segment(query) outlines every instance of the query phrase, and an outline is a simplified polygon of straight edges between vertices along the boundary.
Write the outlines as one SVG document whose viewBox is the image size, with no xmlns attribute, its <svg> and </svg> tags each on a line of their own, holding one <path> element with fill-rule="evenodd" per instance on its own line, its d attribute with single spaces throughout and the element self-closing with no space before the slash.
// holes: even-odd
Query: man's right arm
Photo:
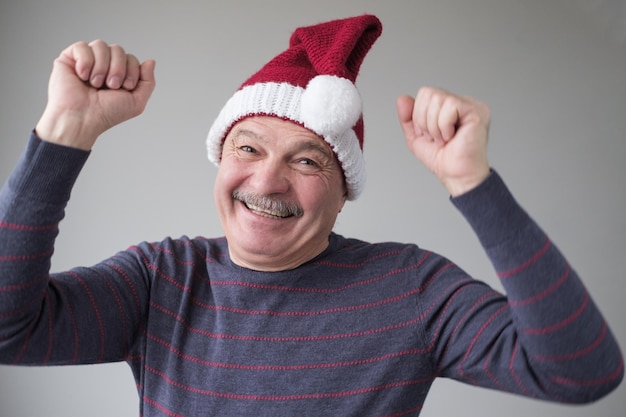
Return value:
<svg viewBox="0 0 626 417">
<path fill-rule="evenodd" d="M 95 362 L 123 358 L 125 348 L 114 347 L 110 352 L 104 352 L 104 335 L 112 336 L 121 321 L 136 325 L 142 318 L 135 299 L 131 308 L 119 308 L 120 316 L 131 310 L 133 317 L 110 317 L 111 329 L 107 329 L 100 312 L 107 310 L 97 295 L 108 294 L 113 301 L 122 289 L 115 286 L 138 285 L 118 276 L 102 265 L 86 270 L 74 270 L 55 276 L 50 274 L 50 265 L 59 223 L 64 215 L 73 185 L 96 139 L 106 130 L 141 113 L 154 88 L 154 61 L 139 62 L 120 47 L 96 41 L 89 44 L 78 42 L 66 48 L 55 61 L 50 79 L 47 105 L 20 161 L 0 192 L 0 363 L 51 363 Z M 142 264 L 131 259 L 127 262 L 128 272 L 143 278 Z M 78 349 L 79 334 L 87 341 Z M 127 345 L 129 340 L 125 338 L 111 337 Z M 88 274 L 100 279 L 84 280 Z M 128 260 L 122 254 L 120 262 Z M 98 331 L 101 341 L 96 343 Z"/>
</svg>

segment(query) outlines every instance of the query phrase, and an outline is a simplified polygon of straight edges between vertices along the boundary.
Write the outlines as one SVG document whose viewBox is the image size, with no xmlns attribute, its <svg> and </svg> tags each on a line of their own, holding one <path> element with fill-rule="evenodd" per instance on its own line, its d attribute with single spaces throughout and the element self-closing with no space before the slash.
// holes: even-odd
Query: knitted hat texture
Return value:
<svg viewBox="0 0 626 417">
<path fill-rule="evenodd" d="M 370 14 L 354 17 L 326 22 L 296 29 L 291 36 L 288 49 L 275 57 L 243 83 L 222 109 L 212 126 L 207 137 L 208 158 L 215 164 L 219 165 L 224 139 L 234 124 L 248 117 L 258 115 L 273 116 L 294 122 L 312 131 L 321 137 L 331 146 L 342 168 L 350 200 L 356 199 L 362 191 L 365 183 L 365 164 L 363 156 L 363 140 L 364 134 L 361 98 L 355 83 L 361 65 L 366 55 L 383 30 L 379 19 Z"/>
</svg>

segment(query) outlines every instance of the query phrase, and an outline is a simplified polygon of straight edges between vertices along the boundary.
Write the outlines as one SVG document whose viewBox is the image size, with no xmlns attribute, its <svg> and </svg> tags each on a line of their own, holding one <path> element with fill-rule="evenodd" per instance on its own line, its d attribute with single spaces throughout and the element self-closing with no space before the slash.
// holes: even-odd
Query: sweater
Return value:
<svg viewBox="0 0 626 417">
<path fill-rule="evenodd" d="M 19 163 L 0 192 L 0 363 L 19 365 L 65 365 L 126 361 L 133 371 L 140 400 L 139 416 L 418 416 L 430 387 L 436 377 L 452 378 L 469 384 L 547 400 L 574 403 L 595 401 L 614 389 L 623 378 L 623 360 L 615 339 L 578 275 L 555 245 L 519 205 L 495 170 L 477 189 L 451 200 L 475 231 L 505 288 L 506 296 L 468 274 L 444 257 L 413 244 L 390 242 L 373 244 L 331 233 L 326 251 L 296 269 L 269 273 L 242 268 L 230 260 L 226 238 L 171 238 L 132 246 L 95 265 L 51 274 L 50 264 L 55 238 L 76 179 L 89 153 L 44 142 L 33 134 Z"/>
</svg>

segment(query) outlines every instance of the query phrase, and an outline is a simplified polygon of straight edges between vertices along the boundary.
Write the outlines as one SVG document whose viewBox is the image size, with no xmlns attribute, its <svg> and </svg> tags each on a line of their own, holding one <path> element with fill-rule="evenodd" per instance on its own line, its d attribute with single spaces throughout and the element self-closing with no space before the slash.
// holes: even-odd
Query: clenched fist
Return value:
<svg viewBox="0 0 626 417">
<path fill-rule="evenodd" d="M 98 40 L 90 43 L 78 42 L 65 49 L 54 62 L 48 89 L 48 101 L 43 114 L 36 126 L 37 135 L 43 140 L 86 150 L 90 150 L 100 134 L 116 125 L 142 113 L 155 86 L 154 72 L 155 62 L 151 60 L 140 63 L 134 55 L 126 53 L 120 45 L 109 45 L 102 41 Z"/>
<path fill-rule="evenodd" d="M 415 99 L 408 96 L 399 97 L 397 103 L 398 116 L 408 147 L 421 162 L 437 176 L 452 196 L 457 196 L 477 186 L 489 175 L 490 168 L 487 159 L 487 144 L 490 115 L 488 106 L 469 97 L 458 96 L 444 90 L 425 87 L 420 89 Z"/>
</svg>

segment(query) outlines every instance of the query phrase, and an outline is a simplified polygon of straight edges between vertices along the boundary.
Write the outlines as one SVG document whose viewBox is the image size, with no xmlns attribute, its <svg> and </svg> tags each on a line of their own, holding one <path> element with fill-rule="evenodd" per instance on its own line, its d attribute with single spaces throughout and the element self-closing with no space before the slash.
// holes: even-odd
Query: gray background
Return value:
<svg viewBox="0 0 626 417">
<path fill-rule="evenodd" d="M 53 58 L 72 41 L 100 39 L 121 44 L 141 58 L 157 59 L 157 88 L 144 115 L 112 130 L 100 139 L 75 189 L 56 247 L 53 270 L 92 263 L 141 240 L 159 240 L 166 236 L 222 235 L 211 197 L 215 170 L 205 158 L 204 137 L 220 107 L 246 77 L 285 47 L 294 27 L 367 12 L 378 14 L 384 25 L 384 34 L 365 61 L 358 83 L 365 103 L 367 187 L 359 201 L 348 203 L 335 228 L 340 233 L 368 240 L 411 241 L 451 257 L 473 275 L 501 288 L 468 226 L 452 208 L 442 187 L 407 151 L 395 115 L 395 96 L 415 92 L 421 84 L 442 87 L 485 100 L 492 108 L 490 159 L 520 200 L 566 254 L 585 280 L 621 343 L 626 346 L 624 251 L 626 244 L 626 164 L 626 13 L 623 1 L 514 0 L 308 1 L 166 1 L 2 0 L 0 14 L 0 183 L 8 176 L 45 104 L 47 81 Z M 124 363 L 47 369 L 0 367 L 0 417 L 136 416 L 138 399 L 131 373 Z M 623 416 L 626 409 L 626 385 L 596 404 L 580 407 L 553 405 L 440 380 L 436 382 L 422 416 Z"/>
</svg>

